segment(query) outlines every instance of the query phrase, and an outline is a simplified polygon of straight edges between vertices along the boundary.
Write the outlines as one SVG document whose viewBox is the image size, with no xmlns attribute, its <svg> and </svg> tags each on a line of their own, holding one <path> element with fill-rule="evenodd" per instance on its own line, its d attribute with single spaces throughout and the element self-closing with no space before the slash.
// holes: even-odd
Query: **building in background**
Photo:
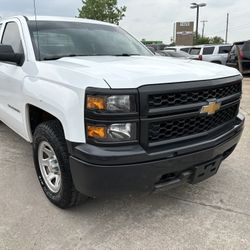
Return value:
<svg viewBox="0 0 250 250">
<path fill-rule="evenodd" d="M 176 45 L 186 45 L 188 46 L 193 45 L 194 33 L 194 22 L 177 22 L 175 26 L 176 26 L 176 32 L 175 37 L 176 37 L 175 41 Z"/>
</svg>

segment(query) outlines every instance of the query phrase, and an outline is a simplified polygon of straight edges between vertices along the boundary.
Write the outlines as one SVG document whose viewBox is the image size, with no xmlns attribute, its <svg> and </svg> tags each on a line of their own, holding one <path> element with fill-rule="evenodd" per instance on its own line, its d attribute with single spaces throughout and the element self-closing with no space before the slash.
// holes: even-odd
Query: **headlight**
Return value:
<svg viewBox="0 0 250 250">
<path fill-rule="evenodd" d="M 88 110 L 103 112 L 129 113 L 137 111 L 136 110 L 136 105 L 135 96 L 133 95 L 118 95 L 106 96 L 97 95 L 99 96 L 91 95 L 87 95 L 86 106 Z"/>
<path fill-rule="evenodd" d="M 87 142 L 91 144 L 106 145 L 108 146 L 118 144 L 134 144 L 139 142 L 139 133 L 138 129 L 139 125 L 139 97 L 137 89 L 106 89 L 90 87 L 86 89 L 85 102 L 85 131 Z"/>
<path fill-rule="evenodd" d="M 116 124 L 104 125 L 93 125 L 87 124 L 87 134 L 88 138 L 97 139 L 95 140 L 106 142 L 117 142 L 132 141 L 136 140 L 136 123 L 114 123 Z"/>
</svg>

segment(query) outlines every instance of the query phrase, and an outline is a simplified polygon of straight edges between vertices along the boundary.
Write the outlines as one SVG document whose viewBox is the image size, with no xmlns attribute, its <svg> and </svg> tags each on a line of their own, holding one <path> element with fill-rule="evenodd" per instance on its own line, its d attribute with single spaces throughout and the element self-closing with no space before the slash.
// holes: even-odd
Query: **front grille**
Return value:
<svg viewBox="0 0 250 250">
<path fill-rule="evenodd" d="M 172 120 L 165 120 L 158 122 L 154 122 L 150 123 L 149 128 L 149 142 L 152 143 L 161 141 L 174 139 L 187 136 L 201 133 L 206 132 L 219 126 L 230 121 L 237 115 L 239 106 L 238 104 L 224 109 L 218 112 L 214 115 L 208 116 L 197 116 Z"/>
<path fill-rule="evenodd" d="M 150 85 L 139 87 L 140 103 L 140 114 L 141 118 L 140 127 L 140 142 L 143 147 L 147 148 L 163 146 L 170 147 L 190 143 L 198 142 L 204 138 L 215 138 L 221 134 L 231 129 L 234 125 L 238 114 L 240 101 L 242 92 L 242 80 L 240 76 L 237 76 L 228 78 L 202 81 L 179 83 Z M 212 115 L 205 114 L 201 114 L 201 108 L 210 103 L 213 99 L 221 104 L 221 109 Z"/>
<path fill-rule="evenodd" d="M 197 102 L 202 102 L 206 101 L 209 99 L 217 98 L 216 99 L 225 97 L 233 95 L 238 93 L 241 92 L 241 88 L 242 86 L 239 82 L 221 87 L 216 87 L 208 89 L 199 90 L 195 90 L 182 92 L 172 92 L 154 95 L 149 95 L 148 97 L 148 101 L 149 109 L 165 107 L 169 107 L 177 105 L 182 105 L 191 104 Z"/>
</svg>

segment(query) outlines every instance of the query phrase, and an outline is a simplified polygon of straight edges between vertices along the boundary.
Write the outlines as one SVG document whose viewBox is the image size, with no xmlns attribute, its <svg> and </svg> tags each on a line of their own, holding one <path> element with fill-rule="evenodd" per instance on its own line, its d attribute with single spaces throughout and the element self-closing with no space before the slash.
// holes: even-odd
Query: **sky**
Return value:
<svg viewBox="0 0 250 250">
<path fill-rule="evenodd" d="M 173 24 L 177 21 L 183 22 L 188 21 L 195 21 L 196 17 L 196 11 L 190 8 L 191 0 L 118 0 L 118 4 L 127 6 L 127 10 L 125 18 L 119 24 L 138 39 L 156 40 L 160 40 L 166 43 L 169 43 L 173 34 Z M 220 36 L 225 38 L 226 22 L 226 14 L 230 13 L 229 30 L 229 42 L 250 39 L 250 17 L 249 13 L 250 7 L 250 0 L 200 0 L 208 5 L 200 9 L 200 20 L 207 20 L 205 31 L 205 36 Z M 78 10 L 82 5 L 82 0 L 37 0 L 37 11 L 38 15 L 68 16 L 72 17 L 78 15 Z M 4 17 L 16 15 L 33 15 L 33 0 L 0 0 L 0 16 Z M 203 23 L 199 23 L 199 32 L 201 33 Z"/>
</svg>

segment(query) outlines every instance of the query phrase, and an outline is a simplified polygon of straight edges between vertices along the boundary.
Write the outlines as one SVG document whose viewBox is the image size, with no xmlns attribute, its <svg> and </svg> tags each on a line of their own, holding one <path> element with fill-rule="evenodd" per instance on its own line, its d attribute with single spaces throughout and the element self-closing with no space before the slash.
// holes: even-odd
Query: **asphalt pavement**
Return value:
<svg viewBox="0 0 250 250">
<path fill-rule="evenodd" d="M 187 185 L 162 193 L 148 195 L 141 197 L 120 197 L 105 199 L 96 199 L 69 210 L 61 210 L 52 205 L 45 197 L 36 176 L 32 160 L 31 146 L 0 122 L 0 249 L 26 250 L 33 249 L 71 249 L 96 250 L 117 249 L 121 250 L 140 249 L 191 249 L 250 249 L 250 78 L 244 78 L 244 94 L 241 108 L 246 117 L 246 127 L 241 141 L 236 150 L 222 165 L 217 175 L 195 186 Z"/>
</svg>

